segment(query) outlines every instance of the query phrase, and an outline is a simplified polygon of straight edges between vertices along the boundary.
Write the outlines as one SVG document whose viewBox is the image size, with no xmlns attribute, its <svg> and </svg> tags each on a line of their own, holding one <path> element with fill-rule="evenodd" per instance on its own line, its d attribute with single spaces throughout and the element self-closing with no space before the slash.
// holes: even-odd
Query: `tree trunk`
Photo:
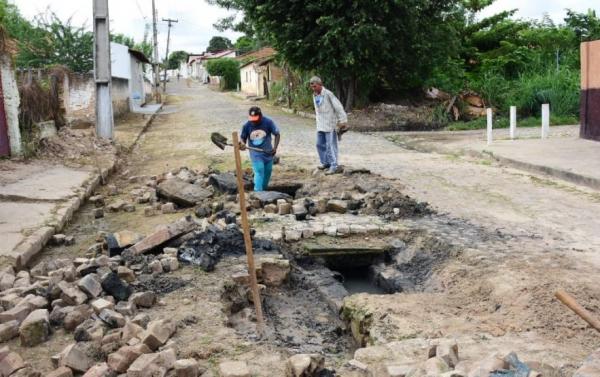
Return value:
<svg viewBox="0 0 600 377">
<path fill-rule="evenodd" d="M 355 92 L 356 80 L 353 76 L 347 83 L 346 97 L 345 102 L 345 108 L 346 112 L 350 112 L 351 111 L 354 104 L 355 96 Z"/>
</svg>

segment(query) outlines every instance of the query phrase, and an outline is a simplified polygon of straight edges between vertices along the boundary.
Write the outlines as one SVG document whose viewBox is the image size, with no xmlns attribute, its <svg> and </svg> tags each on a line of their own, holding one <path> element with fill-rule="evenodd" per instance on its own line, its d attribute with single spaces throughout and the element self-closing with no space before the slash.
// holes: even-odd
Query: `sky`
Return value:
<svg viewBox="0 0 600 377">
<path fill-rule="evenodd" d="M 182 50 L 192 53 L 200 53 L 205 50 L 211 37 L 215 35 L 223 35 L 234 41 L 241 35 L 230 31 L 222 33 L 211 27 L 218 19 L 229 14 L 226 10 L 207 4 L 205 0 L 156 0 L 159 21 L 166 17 L 179 20 L 171 30 L 171 38 L 170 51 Z M 600 13 L 600 1 L 580 0 L 498 0 L 493 4 L 484 10 L 481 15 L 488 16 L 503 10 L 518 8 L 517 17 L 541 19 L 546 13 L 557 23 L 562 22 L 567 8 L 584 13 L 590 7 Z M 110 27 L 113 33 L 121 33 L 132 37 L 138 42 L 143 40 L 145 25 L 152 22 L 151 0 L 109 0 Z M 92 0 L 9 0 L 19 8 L 23 16 L 30 19 L 50 7 L 62 20 L 72 17 L 74 25 L 86 24 L 88 28 L 92 29 Z M 159 22 L 158 33 L 160 58 L 164 57 L 167 35 L 167 23 Z"/>
</svg>

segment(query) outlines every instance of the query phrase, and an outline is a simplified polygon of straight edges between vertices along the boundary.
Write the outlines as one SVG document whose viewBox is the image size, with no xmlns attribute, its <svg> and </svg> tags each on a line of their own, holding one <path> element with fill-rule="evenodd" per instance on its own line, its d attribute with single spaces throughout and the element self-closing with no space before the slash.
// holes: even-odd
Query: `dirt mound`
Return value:
<svg viewBox="0 0 600 377">
<path fill-rule="evenodd" d="M 382 103 L 370 106 L 362 110 L 356 110 L 351 113 L 349 117 L 350 128 L 354 131 L 368 132 L 379 131 L 428 131 L 442 129 L 446 124 L 435 120 L 435 102 L 427 102 L 425 103 L 416 105 L 412 104 L 405 105 L 387 104 Z"/>
</svg>

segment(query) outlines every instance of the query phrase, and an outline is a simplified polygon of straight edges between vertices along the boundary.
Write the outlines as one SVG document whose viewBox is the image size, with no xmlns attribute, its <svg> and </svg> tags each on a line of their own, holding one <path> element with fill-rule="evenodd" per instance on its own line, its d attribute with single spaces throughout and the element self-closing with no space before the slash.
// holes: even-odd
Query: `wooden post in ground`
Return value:
<svg viewBox="0 0 600 377">
<path fill-rule="evenodd" d="M 516 136 L 517 116 L 516 106 L 510 106 L 510 140 L 514 140 Z"/>
<path fill-rule="evenodd" d="M 548 138 L 550 129 L 550 111 L 549 104 L 542 104 L 542 127 L 541 138 L 544 139 Z"/>
<path fill-rule="evenodd" d="M 264 322 L 260 297 L 256 275 L 250 230 L 246 206 L 241 159 L 239 144 L 238 132 L 232 132 L 232 138 L 235 157 L 237 182 L 240 206 L 242 227 L 247 257 L 248 271 L 250 279 L 250 285 L 256 313 L 257 323 L 257 333 L 262 336 L 264 329 Z"/>
<path fill-rule="evenodd" d="M 492 109 L 488 107 L 486 111 L 487 115 L 487 144 L 491 146 L 493 139 L 493 118 Z"/>
</svg>

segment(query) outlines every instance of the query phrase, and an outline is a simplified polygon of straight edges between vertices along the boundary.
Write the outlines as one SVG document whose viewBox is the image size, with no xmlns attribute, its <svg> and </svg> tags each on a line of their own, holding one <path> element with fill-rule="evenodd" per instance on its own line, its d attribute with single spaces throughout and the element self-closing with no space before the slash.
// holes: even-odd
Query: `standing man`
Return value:
<svg viewBox="0 0 600 377">
<path fill-rule="evenodd" d="M 323 86 L 322 81 L 319 77 L 315 76 L 310 79 L 310 86 L 313 91 L 313 100 L 316 116 L 317 140 L 316 145 L 321 165 L 317 168 L 323 170 L 327 169 L 325 175 L 340 173 L 341 169 L 338 165 L 338 131 L 340 135 L 348 129 L 347 120 L 347 115 L 342 105 L 335 95 Z"/>
<path fill-rule="evenodd" d="M 249 150 L 250 157 L 254 173 L 254 191 L 263 191 L 267 190 L 272 171 L 273 163 L 273 159 L 276 154 L 280 139 L 280 131 L 273 121 L 269 118 L 262 115 L 262 110 L 258 107 L 251 107 L 249 110 L 249 119 L 243 126 L 240 136 L 240 149 L 245 151 L 247 144 L 251 147 L 260 149 L 263 151 Z M 272 144 L 272 135 L 275 135 L 274 147 Z"/>
</svg>

